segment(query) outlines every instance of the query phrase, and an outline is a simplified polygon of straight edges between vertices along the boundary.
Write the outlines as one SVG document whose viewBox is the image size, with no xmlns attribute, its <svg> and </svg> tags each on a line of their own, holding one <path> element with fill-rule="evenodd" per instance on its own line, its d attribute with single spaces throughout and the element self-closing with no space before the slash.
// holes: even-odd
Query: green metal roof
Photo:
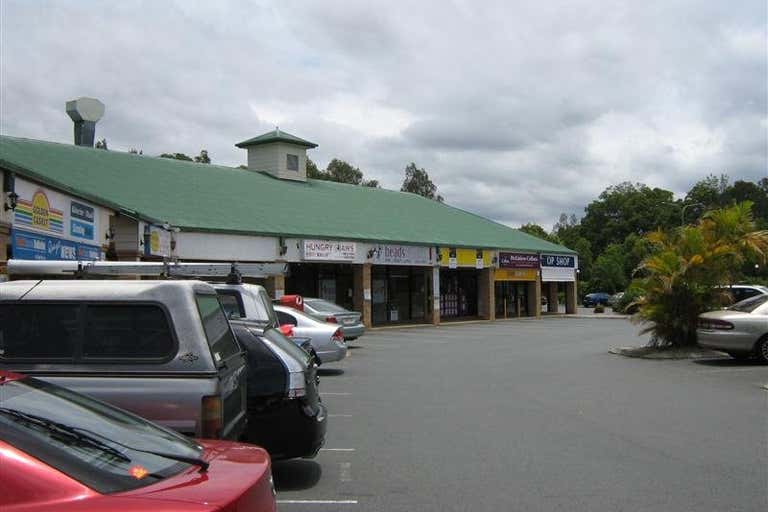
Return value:
<svg viewBox="0 0 768 512">
<path fill-rule="evenodd" d="M 303 146 L 309 148 L 314 148 L 318 145 L 309 141 L 308 141 L 287 133 L 278 129 L 236 144 L 234 146 L 241 148 L 277 142 L 283 142 Z"/>
<path fill-rule="evenodd" d="M 307 238 L 322 238 L 455 247 L 491 248 L 543 252 L 575 253 L 570 250 L 468 212 L 409 193 L 315 180 L 304 182 L 281 180 L 264 173 L 220 166 L 194 163 L 0 135 L 0 167 L 107 207 L 135 215 L 145 220 L 168 223 L 186 230 Z"/>
</svg>

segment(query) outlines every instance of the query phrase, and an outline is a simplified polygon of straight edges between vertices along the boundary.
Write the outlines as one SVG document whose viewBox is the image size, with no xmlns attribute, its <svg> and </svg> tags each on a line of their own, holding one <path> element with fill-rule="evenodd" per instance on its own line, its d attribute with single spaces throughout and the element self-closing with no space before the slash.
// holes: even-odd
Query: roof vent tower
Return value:
<svg viewBox="0 0 768 512">
<path fill-rule="evenodd" d="M 104 113 L 105 107 L 102 102 L 94 98 L 82 97 L 77 99 L 66 102 L 66 109 L 67 113 L 74 122 L 74 138 L 75 145 L 93 147 L 95 136 L 95 125 L 100 120 Z"/>
<path fill-rule="evenodd" d="M 276 127 L 275 130 L 236 144 L 236 147 L 246 149 L 248 153 L 247 160 L 247 168 L 251 171 L 265 172 L 280 179 L 299 181 L 306 181 L 306 151 L 318 145 L 287 133 Z"/>
</svg>

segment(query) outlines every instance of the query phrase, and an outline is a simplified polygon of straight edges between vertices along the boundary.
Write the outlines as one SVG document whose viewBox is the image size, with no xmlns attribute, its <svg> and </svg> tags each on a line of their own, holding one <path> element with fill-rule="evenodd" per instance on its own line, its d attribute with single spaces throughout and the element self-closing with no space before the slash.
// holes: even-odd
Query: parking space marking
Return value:
<svg viewBox="0 0 768 512">
<path fill-rule="evenodd" d="M 351 396 L 351 393 L 347 392 L 320 392 L 321 396 Z"/>
<path fill-rule="evenodd" d="M 328 414 L 328 417 L 331 418 L 337 417 L 340 418 L 350 418 L 353 416 L 350 414 Z"/>
<path fill-rule="evenodd" d="M 333 452 L 353 452 L 356 450 L 353 448 L 321 448 L 320 451 L 324 451 L 328 452 L 332 451 Z"/>
<path fill-rule="evenodd" d="M 340 465 L 340 478 L 341 482 L 352 482 L 351 469 L 351 462 L 341 462 Z"/>
<path fill-rule="evenodd" d="M 358 504 L 358 500 L 279 500 L 275 500 L 277 504 L 329 504 L 333 505 L 338 504 Z"/>
</svg>

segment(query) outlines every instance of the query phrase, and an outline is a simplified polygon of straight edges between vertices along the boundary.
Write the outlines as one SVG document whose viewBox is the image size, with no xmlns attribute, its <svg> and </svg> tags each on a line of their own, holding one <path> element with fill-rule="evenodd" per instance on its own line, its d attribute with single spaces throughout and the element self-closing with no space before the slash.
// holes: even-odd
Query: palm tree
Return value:
<svg viewBox="0 0 768 512">
<path fill-rule="evenodd" d="M 637 278 L 634 283 L 641 291 L 638 318 L 649 323 L 642 333 L 652 333 L 650 345 L 659 347 L 692 346 L 696 344 L 696 328 L 699 314 L 722 304 L 724 290 L 717 286 L 736 282 L 744 260 L 751 255 L 765 261 L 768 254 L 768 231 L 756 231 L 751 211 L 752 205 L 749 201 L 706 213 L 696 225 L 683 227 L 670 231 L 658 231 L 650 233 L 646 238 L 653 244 L 654 252 L 642 262 L 636 271 Z"/>
</svg>

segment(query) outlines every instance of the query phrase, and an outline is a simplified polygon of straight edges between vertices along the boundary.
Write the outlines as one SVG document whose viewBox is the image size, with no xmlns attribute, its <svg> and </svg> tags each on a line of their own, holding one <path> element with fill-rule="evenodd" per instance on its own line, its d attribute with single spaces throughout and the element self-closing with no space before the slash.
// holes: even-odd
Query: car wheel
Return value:
<svg viewBox="0 0 768 512">
<path fill-rule="evenodd" d="M 757 343 L 756 346 L 756 350 L 755 350 L 757 358 L 764 364 L 768 363 L 768 335 L 764 335 Z"/>
</svg>

